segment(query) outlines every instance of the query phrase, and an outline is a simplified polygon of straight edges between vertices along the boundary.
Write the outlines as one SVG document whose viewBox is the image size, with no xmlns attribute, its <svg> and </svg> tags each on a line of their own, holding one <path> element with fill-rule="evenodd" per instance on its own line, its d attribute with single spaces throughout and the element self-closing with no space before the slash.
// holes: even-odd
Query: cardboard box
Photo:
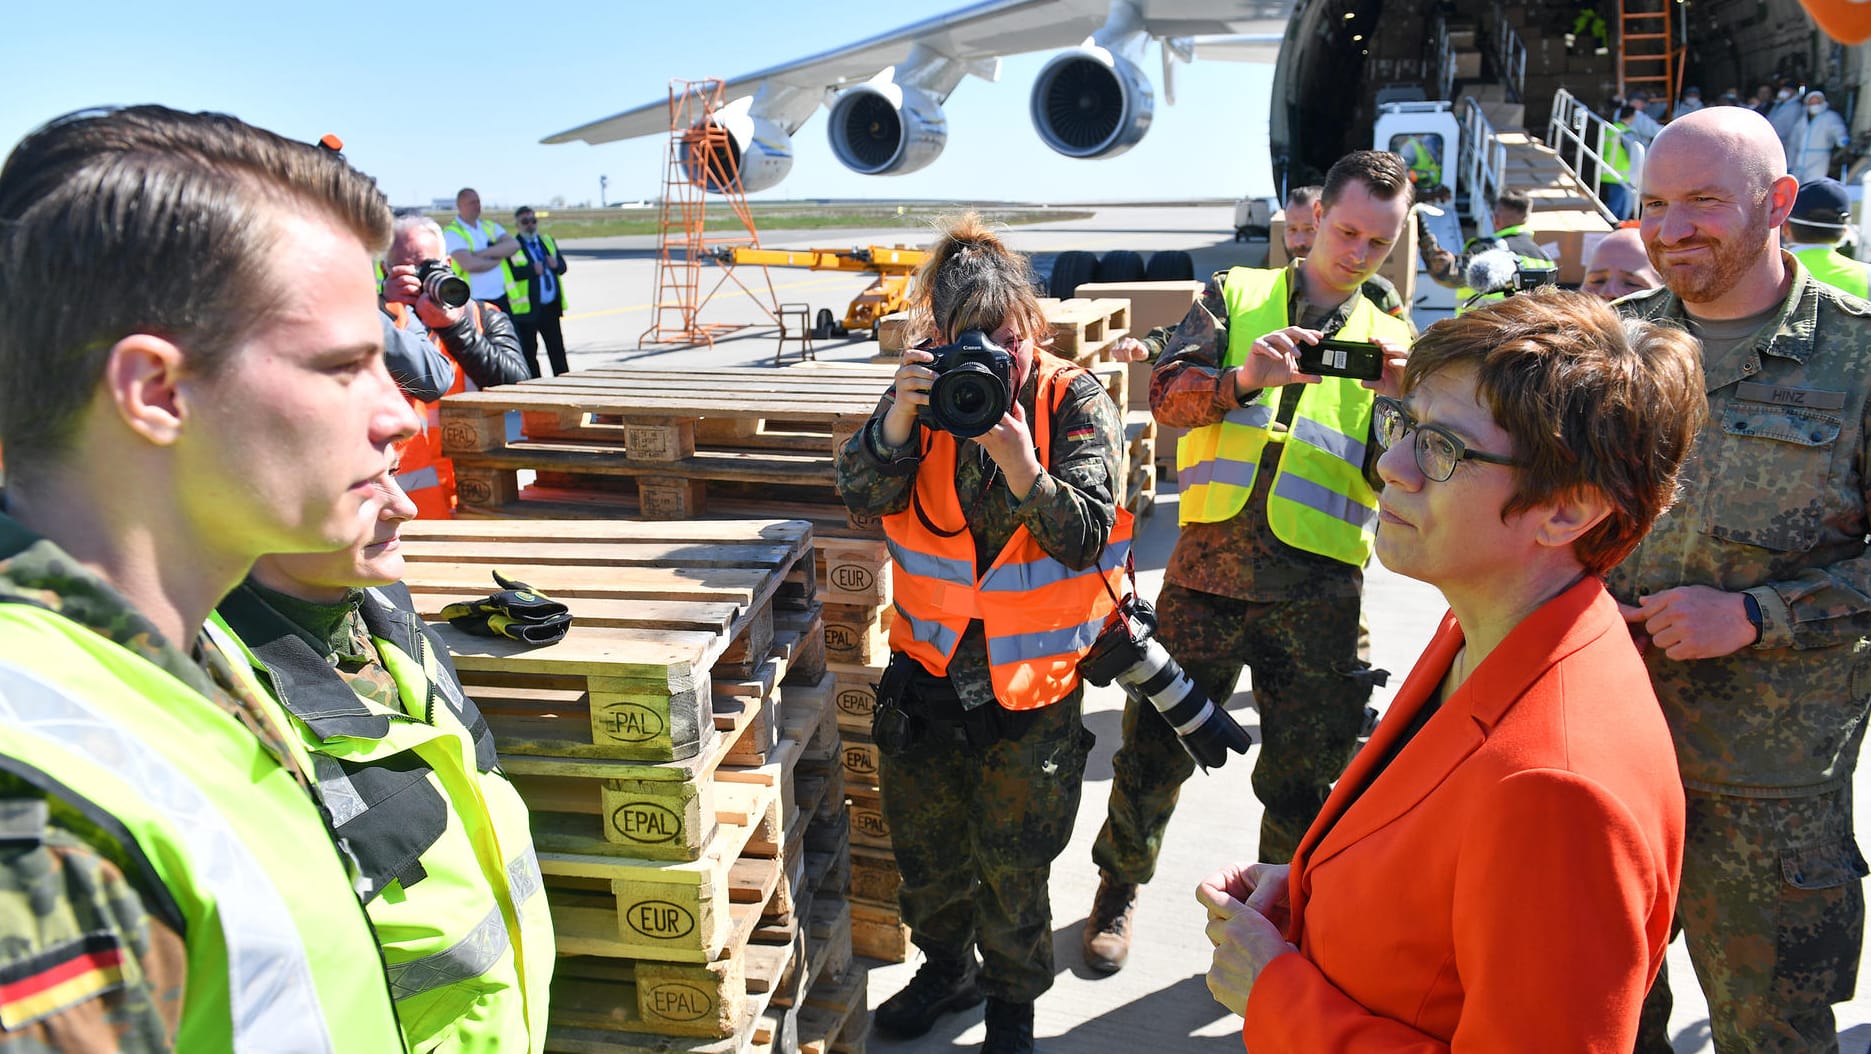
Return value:
<svg viewBox="0 0 1871 1054">
<path fill-rule="evenodd" d="M 1534 240 L 1555 257 L 1560 266 L 1559 281 L 1564 284 L 1579 284 L 1583 279 L 1583 261 L 1587 235 L 1603 235 L 1611 231 L 1611 224 L 1595 211 L 1575 210 L 1536 211 L 1529 218 L 1527 227 Z"/>
<path fill-rule="evenodd" d="M 1481 77 L 1482 61 L 1482 54 L 1478 51 L 1457 51 L 1454 56 L 1455 79 L 1466 80 L 1475 79 Z"/>
<path fill-rule="evenodd" d="M 1200 280 L 1166 282 L 1086 283 L 1078 287 L 1077 298 L 1121 298 L 1130 300 L 1129 333 L 1139 337 L 1160 326 L 1174 326 L 1180 323 L 1191 305 L 1200 298 L 1205 282 Z"/>
<path fill-rule="evenodd" d="M 1129 332 L 1139 339 L 1158 327 L 1174 327 L 1182 321 L 1193 304 L 1199 300 L 1206 283 L 1198 280 L 1181 281 L 1120 283 L 1085 283 L 1078 288 L 1078 296 L 1090 298 L 1124 298 L 1130 301 Z M 1148 390 L 1152 364 L 1147 362 L 1129 363 L 1128 402 L 1130 409 L 1149 409 Z"/>
<path fill-rule="evenodd" d="M 1514 131 L 1524 129 L 1526 109 L 1525 104 L 1501 102 L 1484 102 L 1481 106 L 1482 113 L 1496 131 Z"/>
</svg>

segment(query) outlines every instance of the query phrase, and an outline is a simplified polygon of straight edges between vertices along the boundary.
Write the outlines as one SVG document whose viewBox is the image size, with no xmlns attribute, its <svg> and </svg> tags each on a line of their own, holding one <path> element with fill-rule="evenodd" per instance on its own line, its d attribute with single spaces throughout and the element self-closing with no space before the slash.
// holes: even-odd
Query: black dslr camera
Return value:
<svg viewBox="0 0 1871 1054">
<path fill-rule="evenodd" d="M 1016 363 L 1012 354 L 998 346 L 983 331 L 971 330 L 961 333 L 953 344 L 927 349 L 936 359 L 930 366 L 937 374 L 929 393 L 930 401 L 923 414 L 930 424 L 963 439 L 985 434 L 1006 415 L 1013 397 L 1013 379 Z"/>
<path fill-rule="evenodd" d="M 454 272 L 446 262 L 431 259 L 422 261 L 417 267 L 416 277 L 423 291 L 431 301 L 451 309 L 466 305 L 471 295 L 469 283 Z"/>
<path fill-rule="evenodd" d="M 1211 701 L 1153 636 L 1158 622 L 1153 606 L 1134 594 L 1120 603 L 1077 668 L 1086 681 L 1101 687 L 1116 680 L 1128 696 L 1140 703 L 1149 702 L 1177 733 L 1181 745 L 1204 770 L 1223 765 L 1230 751 L 1245 754 L 1252 743 L 1250 735 L 1222 708 Z"/>
</svg>

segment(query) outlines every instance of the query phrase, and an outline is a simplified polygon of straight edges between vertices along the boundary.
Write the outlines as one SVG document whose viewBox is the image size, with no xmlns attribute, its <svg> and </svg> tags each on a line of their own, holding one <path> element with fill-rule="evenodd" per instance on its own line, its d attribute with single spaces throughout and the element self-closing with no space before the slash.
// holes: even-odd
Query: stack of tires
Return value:
<svg viewBox="0 0 1871 1054">
<path fill-rule="evenodd" d="M 1100 257 L 1088 251 L 1067 251 L 1058 254 L 1054 262 L 1048 287 L 1049 295 L 1056 299 L 1071 299 L 1080 285 L 1090 282 L 1182 281 L 1195 278 L 1192 256 L 1184 251 L 1160 251 L 1151 254 L 1146 262 L 1142 254 L 1131 250 L 1112 250 Z"/>
</svg>

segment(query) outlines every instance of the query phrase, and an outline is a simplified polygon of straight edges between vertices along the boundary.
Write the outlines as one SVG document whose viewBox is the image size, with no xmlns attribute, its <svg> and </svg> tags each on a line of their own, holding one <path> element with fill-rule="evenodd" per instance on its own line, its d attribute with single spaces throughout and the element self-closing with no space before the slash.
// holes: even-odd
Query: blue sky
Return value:
<svg viewBox="0 0 1871 1054">
<path fill-rule="evenodd" d="M 610 200 L 651 197 L 660 191 L 663 143 L 660 137 L 605 145 L 539 145 L 541 137 L 666 96 L 669 78 L 734 77 L 966 6 L 971 0 L 723 0 L 711 6 L 667 0 L 501 4 L 455 0 L 390 4 L 337 0 L 300 4 L 187 0 L 174 4 L 110 2 L 17 4 L 0 47 L 16 89 L 0 97 L 0 142 L 8 147 L 45 119 L 86 105 L 158 102 L 179 108 L 220 110 L 299 139 L 339 133 L 354 164 L 377 178 L 395 204 L 422 204 L 474 184 L 490 205 L 596 202 L 601 174 L 608 176 Z M 861 177 L 841 167 L 826 144 L 823 109 L 797 133 L 792 175 L 762 197 L 1009 198 L 1048 202 L 1231 197 L 1272 192 L 1265 147 L 1271 65 L 1216 62 L 1179 69 L 1176 106 L 1165 105 L 1159 83 L 1155 121 L 1143 143 L 1117 159 L 1075 162 L 1041 146 L 1028 118 L 1027 93 L 1047 54 L 1005 59 L 998 84 L 966 79 L 948 101 L 950 144 L 936 163 L 907 177 Z M 1154 44 L 1142 65 L 1154 83 L 1161 76 Z"/>
</svg>

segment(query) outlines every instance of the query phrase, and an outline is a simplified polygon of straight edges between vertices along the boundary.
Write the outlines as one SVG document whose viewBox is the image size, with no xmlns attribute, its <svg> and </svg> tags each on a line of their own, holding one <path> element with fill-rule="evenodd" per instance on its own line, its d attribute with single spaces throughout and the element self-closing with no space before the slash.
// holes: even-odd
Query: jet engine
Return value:
<svg viewBox="0 0 1871 1054">
<path fill-rule="evenodd" d="M 1030 108 L 1035 128 L 1048 147 L 1065 156 L 1084 159 L 1117 156 L 1137 144 L 1146 132 L 1153 116 L 1154 94 L 1151 84 L 1133 62 L 1096 45 L 1061 53 L 1048 62 L 1039 75 L 1032 90 Z"/>
<path fill-rule="evenodd" d="M 739 173 L 742 191 L 750 193 L 771 188 L 783 180 L 790 171 L 794 157 L 791 138 L 776 122 L 751 116 L 744 107 L 731 106 L 715 113 L 713 122 L 698 122 L 685 133 L 681 148 L 682 171 L 691 183 L 711 193 L 723 193 L 735 172 Z"/>
<path fill-rule="evenodd" d="M 886 81 L 866 83 L 841 93 L 831 109 L 828 122 L 830 144 L 837 159 L 852 171 L 867 175 L 895 175 L 916 172 L 936 160 L 947 142 L 946 117 L 937 101 L 920 89 Z"/>
</svg>

